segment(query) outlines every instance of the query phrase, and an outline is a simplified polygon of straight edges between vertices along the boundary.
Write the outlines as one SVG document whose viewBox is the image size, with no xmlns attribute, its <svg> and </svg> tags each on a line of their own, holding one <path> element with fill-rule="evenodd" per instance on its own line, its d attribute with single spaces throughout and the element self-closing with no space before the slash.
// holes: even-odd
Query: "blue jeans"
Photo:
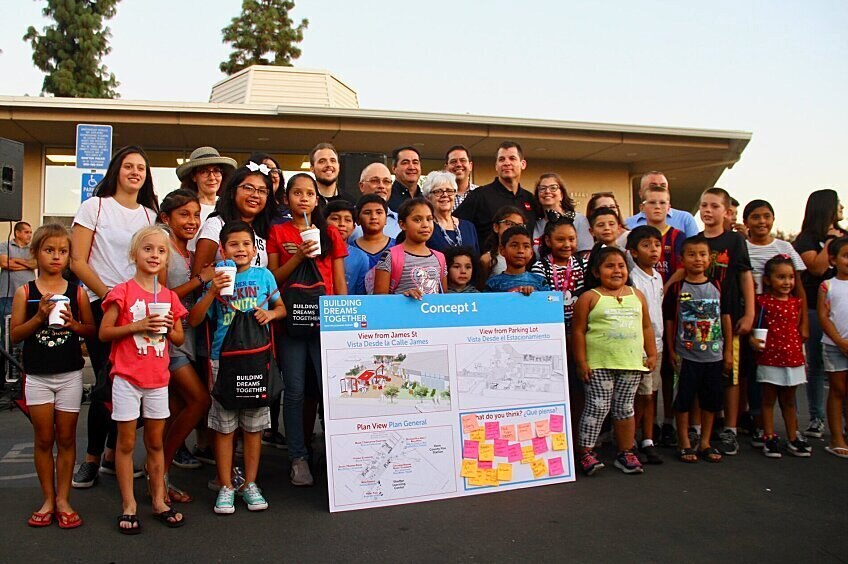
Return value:
<svg viewBox="0 0 848 564">
<path fill-rule="evenodd" d="M 806 389 L 810 419 L 817 418 L 825 421 L 824 401 L 825 397 L 824 388 L 823 352 L 822 339 L 823 335 L 816 309 L 808 309 L 809 325 L 809 338 L 805 344 L 807 367 L 807 380 Z"/>
<path fill-rule="evenodd" d="M 280 352 L 279 357 L 285 386 L 283 400 L 283 416 L 289 461 L 309 455 L 305 444 L 303 416 L 304 404 L 304 394 L 306 386 L 307 362 L 311 362 L 318 380 L 317 385 L 320 393 L 321 387 L 321 361 L 320 340 L 319 336 L 306 339 L 293 338 L 284 335 L 279 339 Z"/>
</svg>

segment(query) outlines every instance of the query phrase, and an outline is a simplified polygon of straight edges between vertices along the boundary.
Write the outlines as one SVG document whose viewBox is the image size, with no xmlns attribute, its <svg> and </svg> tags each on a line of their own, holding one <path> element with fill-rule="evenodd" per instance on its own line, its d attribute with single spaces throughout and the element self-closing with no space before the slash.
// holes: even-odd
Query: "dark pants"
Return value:
<svg viewBox="0 0 848 564">
<path fill-rule="evenodd" d="M 117 425 L 111 418 L 111 414 L 104 402 L 93 400 L 88 411 L 87 426 L 87 432 L 88 444 L 86 453 L 97 458 L 103 455 L 104 447 L 111 449 L 115 448 L 117 433 Z M 100 299 L 91 303 L 91 307 L 96 329 L 95 337 L 86 340 L 86 345 L 94 372 L 97 377 L 101 376 L 101 372 L 107 364 L 112 344 L 103 342 L 98 337 L 99 330 L 103 317 L 103 313 Z"/>
</svg>

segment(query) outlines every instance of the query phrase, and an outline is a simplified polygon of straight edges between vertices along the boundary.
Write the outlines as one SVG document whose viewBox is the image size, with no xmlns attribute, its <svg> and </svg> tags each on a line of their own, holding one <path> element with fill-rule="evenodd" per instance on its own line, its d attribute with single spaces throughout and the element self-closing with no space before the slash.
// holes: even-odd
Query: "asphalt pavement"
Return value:
<svg viewBox="0 0 848 564">
<path fill-rule="evenodd" d="M 848 562 L 848 462 L 825 453 L 823 440 L 813 440 L 813 458 L 768 459 L 742 439 L 740 453 L 717 464 L 684 464 L 673 458 L 673 450 L 663 449 L 665 464 L 649 467 L 643 475 L 624 475 L 612 467 L 613 451 L 607 447 L 600 452 L 608 467 L 595 476 L 572 483 L 455 499 L 335 514 L 329 514 L 325 471 L 318 472 L 315 488 L 295 488 L 289 484 L 286 452 L 264 446 L 259 481 L 271 508 L 252 514 L 238 503 L 235 515 L 218 517 L 212 510 L 216 494 L 205 487 L 215 469 L 173 470 L 171 480 L 195 497 L 191 503 L 178 505 L 188 521 L 182 529 L 168 529 L 153 519 L 143 477 L 135 482 L 143 533 L 132 538 L 119 534 L 115 525 L 121 502 L 114 477 L 103 476 L 92 489 L 72 491 L 71 503 L 86 522 L 77 530 L 33 529 L 25 524 L 30 513 L 42 504 L 32 461 L 32 431 L 28 421 L 19 411 L 0 411 L 0 562 L 305 562 L 614 562 L 715 562 Z M 85 405 L 78 430 L 78 461 L 82 460 L 85 444 Z M 140 463 L 144 453 L 139 443 L 135 458 Z"/>
</svg>

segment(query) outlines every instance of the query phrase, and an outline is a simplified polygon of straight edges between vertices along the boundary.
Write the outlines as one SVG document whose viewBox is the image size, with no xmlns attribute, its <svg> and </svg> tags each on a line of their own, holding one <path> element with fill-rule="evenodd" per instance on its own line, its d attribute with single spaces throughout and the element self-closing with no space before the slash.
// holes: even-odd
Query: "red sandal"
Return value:
<svg viewBox="0 0 848 564">
<path fill-rule="evenodd" d="M 31 527 L 39 528 L 43 527 L 47 527 L 51 525 L 53 521 L 54 512 L 50 511 L 45 513 L 33 512 L 30 518 L 28 519 L 27 524 Z"/>
<path fill-rule="evenodd" d="M 84 524 L 77 512 L 58 512 L 57 515 L 59 528 L 64 529 L 74 529 Z"/>
</svg>

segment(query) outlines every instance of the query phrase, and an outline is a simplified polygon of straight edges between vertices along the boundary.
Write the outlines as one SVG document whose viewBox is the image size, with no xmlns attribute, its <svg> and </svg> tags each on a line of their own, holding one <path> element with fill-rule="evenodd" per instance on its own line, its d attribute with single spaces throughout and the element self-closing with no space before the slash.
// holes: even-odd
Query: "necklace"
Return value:
<svg viewBox="0 0 848 564">
<path fill-rule="evenodd" d="M 625 286 L 623 286 L 619 289 L 618 294 L 614 296 L 616 300 L 619 304 L 622 304 L 623 300 L 622 296 L 621 295 L 623 291 Z"/>
<path fill-rule="evenodd" d="M 462 246 L 462 235 L 460 230 L 455 219 L 451 216 L 450 218 L 456 235 L 456 239 L 455 240 L 450 237 L 447 230 L 446 231 L 439 222 L 436 222 L 440 230 L 450 246 Z"/>
<path fill-rule="evenodd" d="M 186 280 L 191 280 L 191 253 L 186 250 L 185 255 L 176 242 L 172 235 L 170 238 L 171 245 L 183 259 L 186 267 Z"/>
</svg>

